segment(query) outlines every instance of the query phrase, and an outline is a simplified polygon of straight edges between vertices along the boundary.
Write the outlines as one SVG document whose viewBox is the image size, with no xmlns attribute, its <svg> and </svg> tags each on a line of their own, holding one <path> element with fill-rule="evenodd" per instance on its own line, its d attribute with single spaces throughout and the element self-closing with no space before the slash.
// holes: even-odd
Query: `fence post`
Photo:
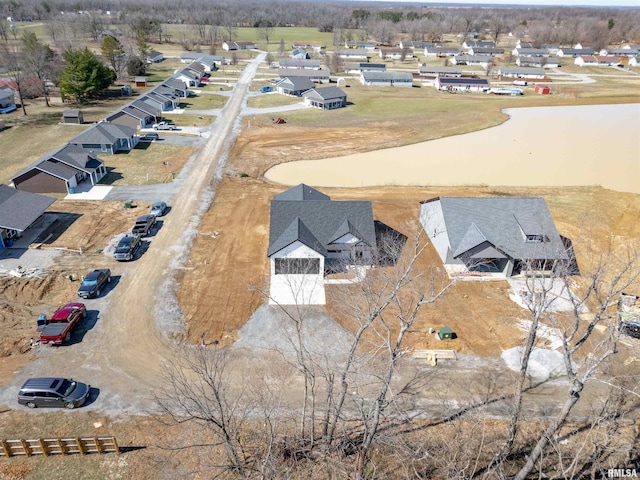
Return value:
<svg viewBox="0 0 640 480">
<path fill-rule="evenodd" d="M 99 454 L 103 454 L 100 442 L 98 438 L 97 437 L 93 437 L 95 438 L 93 439 L 95 443 L 96 449 L 98 453 Z"/>
<path fill-rule="evenodd" d="M 48 455 L 48 453 L 46 445 L 43 439 L 41 438 L 38 439 L 41 448 L 42 454 L 45 457 L 49 456 Z"/>
<path fill-rule="evenodd" d="M 120 453 L 119 447 L 117 441 L 115 437 L 112 437 L 112 440 L 115 447 L 115 451 L 118 456 Z"/>
<path fill-rule="evenodd" d="M 31 452 L 29 447 L 27 443 L 24 439 L 21 439 L 20 442 L 25 452 L 26 457 L 30 457 L 31 456 Z"/>
<path fill-rule="evenodd" d="M 79 437 L 76 437 L 75 441 L 79 450 L 80 455 L 83 456 L 85 455 L 85 452 L 81 441 Z"/>
<path fill-rule="evenodd" d="M 59 438 L 57 438 L 57 442 L 59 446 L 61 453 L 62 456 L 66 455 L 66 451 L 65 446 L 61 439 Z"/>
<path fill-rule="evenodd" d="M 4 453 L 7 458 L 11 457 L 11 453 L 6 441 L 5 440 L 1 440 L 0 443 L 2 447 L 2 449 Z"/>
</svg>

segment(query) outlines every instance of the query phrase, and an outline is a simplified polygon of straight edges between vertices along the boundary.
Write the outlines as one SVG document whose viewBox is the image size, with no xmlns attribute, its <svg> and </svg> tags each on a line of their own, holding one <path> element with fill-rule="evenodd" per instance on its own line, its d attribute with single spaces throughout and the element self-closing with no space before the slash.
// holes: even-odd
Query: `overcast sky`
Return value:
<svg viewBox="0 0 640 480">
<path fill-rule="evenodd" d="M 379 1 L 406 2 L 417 3 L 423 5 L 452 3 L 461 4 L 465 3 L 489 5 L 492 4 L 508 5 L 525 6 L 532 5 L 577 6 L 628 6 L 640 8 L 640 0 L 550 0 L 480 0 L 465 2 L 458 0 L 440 0 L 436 1 L 412 0 L 381 0 Z"/>
</svg>

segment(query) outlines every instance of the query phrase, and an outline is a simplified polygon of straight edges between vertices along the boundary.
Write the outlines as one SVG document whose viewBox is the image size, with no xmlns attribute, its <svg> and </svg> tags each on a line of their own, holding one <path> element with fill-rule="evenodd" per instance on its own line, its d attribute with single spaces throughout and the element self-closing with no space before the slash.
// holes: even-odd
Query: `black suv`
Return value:
<svg viewBox="0 0 640 480">
<path fill-rule="evenodd" d="M 111 280 L 111 273 L 109 269 L 97 269 L 88 273 L 84 278 L 78 290 L 78 296 L 85 298 L 91 298 L 98 297 L 103 289 Z"/>
<path fill-rule="evenodd" d="M 70 409 L 78 407 L 84 404 L 90 393 L 90 386 L 86 384 L 69 379 L 59 378 L 31 378 L 24 383 L 19 392 L 17 398 L 18 403 L 26 406 L 30 408 L 43 407 L 64 407 Z"/>
<path fill-rule="evenodd" d="M 128 261 L 134 259 L 136 250 L 140 247 L 141 243 L 141 239 L 139 235 L 127 235 L 121 239 L 116 248 L 114 254 L 114 259 L 120 261 Z"/>
</svg>

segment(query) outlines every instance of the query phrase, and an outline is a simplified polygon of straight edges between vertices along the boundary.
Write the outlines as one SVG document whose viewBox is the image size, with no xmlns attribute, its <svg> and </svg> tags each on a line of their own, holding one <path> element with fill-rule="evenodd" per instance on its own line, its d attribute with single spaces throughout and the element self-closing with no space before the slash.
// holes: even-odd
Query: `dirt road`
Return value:
<svg viewBox="0 0 640 480">
<path fill-rule="evenodd" d="M 249 63 L 236 85 L 232 95 L 213 126 L 211 136 L 194 161 L 189 166 L 172 201 L 172 210 L 163 220 L 162 228 L 150 239 L 145 252 L 136 261 L 123 265 L 120 271 L 116 272 L 117 284 L 106 297 L 87 301 L 89 313 L 86 331 L 78 332 L 71 345 L 60 348 L 38 347 L 37 360 L 29 364 L 15 379 L 16 386 L 28 376 L 65 375 L 80 379 L 99 389 L 97 397 L 88 407 L 114 415 L 147 413 L 152 407 L 152 393 L 159 384 L 165 362 L 172 358 L 172 337 L 179 338 L 183 328 L 183 319 L 176 300 L 174 279 L 187 258 L 202 215 L 206 210 L 213 195 L 215 182 L 220 176 L 239 126 L 239 117 L 251 80 L 265 54 L 261 54 Z M 0 402 L 14 407 L 15 388 L 6 388 L 0 395 Z"/>
</svg>

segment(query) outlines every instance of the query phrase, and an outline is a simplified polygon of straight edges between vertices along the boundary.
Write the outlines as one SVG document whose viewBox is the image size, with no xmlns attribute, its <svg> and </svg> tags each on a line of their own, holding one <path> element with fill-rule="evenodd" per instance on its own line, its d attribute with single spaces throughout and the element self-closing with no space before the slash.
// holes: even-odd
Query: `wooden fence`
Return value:
<svg viewBox="0 0 640 480">
<path fill-rule="evenodd" d="M 31 456 L 67 455 L 74 454 L 86 455 L 87 454 L 120 453 L 117 441 L 115 437 L 99 437 L 83 438 L 77 437 L 75 438 L 32 439 L 28 440 L 23 439 L 13 440 L 0 440 L 0 457 Z"/>
</svg>

